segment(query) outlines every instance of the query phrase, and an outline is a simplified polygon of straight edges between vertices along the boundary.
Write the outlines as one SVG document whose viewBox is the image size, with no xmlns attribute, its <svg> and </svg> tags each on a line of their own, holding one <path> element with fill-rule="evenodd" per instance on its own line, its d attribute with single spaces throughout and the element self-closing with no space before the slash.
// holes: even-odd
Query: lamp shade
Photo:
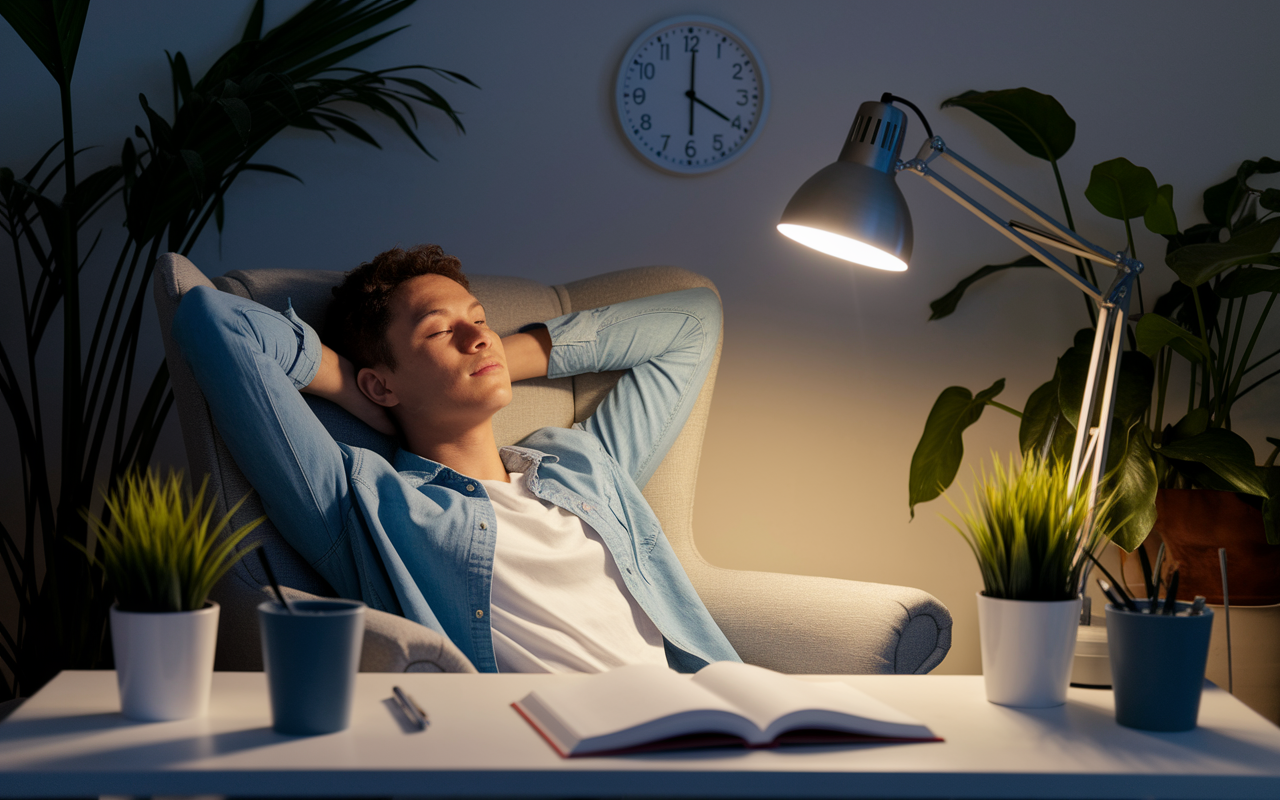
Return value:
<svg viewBox="0 0 1280 800">
<path fill-rule="evenodd" d="M 838 160 L 815 174 L 797 190 L 783 212 L 778 228 L 781 233 L 819 251 L 862 265 L 894 271 L 905 270 L 912 251 L 913 237 L 910 215 L 905 199 L 895 182 L 896 166 L 906 125 L 905 115 L 891 104 L 874 102 L 862 104 Z"/>
</svg>

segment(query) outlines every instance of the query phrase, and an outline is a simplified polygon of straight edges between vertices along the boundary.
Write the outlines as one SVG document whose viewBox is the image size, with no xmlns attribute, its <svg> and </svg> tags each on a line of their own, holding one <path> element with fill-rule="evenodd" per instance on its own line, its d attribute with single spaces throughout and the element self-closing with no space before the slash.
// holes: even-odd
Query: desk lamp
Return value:
<svg viewBox="0 0 1280 800">
<path fill-rule="evenodd" d="M 854 263 L 891 271 L 905 271 L 912 251 L 912 227 L 909 209 L 894 179 L 902 171 L 922 178 L 1023 248 L 1097 303 L 1097 324 L 1070 466 L 1069 488 L 1074 492 L 1088 472 L 1086 533 L 1093 528 L 1093 509 L 1104 470 L 1115 403 L 1119 357 L 1134 282 L 1144 265 L 1120 252 L 1111 253 L 1077 235 L 950 149 L 932 130 L 920 109 L 905 99 L 886 93 L 878 101 L 861 104 L 837 161 L 820 170 L 798 189 L 784 210 L 777 230 L 808 247 Z M 1034 221 L 1040 228 L 999 217 L 937 172 L 935 164 L 949 163 Z M 1049 252 L 1046 246 L 1116 269 L 1115 279 L 1105 293 Z M 914 159 L 905 162 L 899 158 L 907 126 L 906 114 L 894 102 L 910 107 L 920 119 L 928 137 Z M 1099 411 L 1098 426 L 1088 424 Z"/>
</svg>

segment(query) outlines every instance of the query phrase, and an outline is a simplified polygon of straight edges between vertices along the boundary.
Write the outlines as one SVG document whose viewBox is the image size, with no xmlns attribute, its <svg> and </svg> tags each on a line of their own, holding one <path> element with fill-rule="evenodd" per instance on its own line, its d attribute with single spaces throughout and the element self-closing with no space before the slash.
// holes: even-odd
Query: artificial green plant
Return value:
<svg viewBox="0 0 1280 800">
<path fill-rule="evenodd" d="M 0 699 L 31 694 L 60 669 L 100 667 L 109 662 L 105 622 L 112 596 L 73 544 L 92 549 L 91 533 L 78 511 L 93 504 L 93 485 L 104 478 L 109 486 L 148 461 L 172 401 L 165 364 L 138 363 L 137 350 L 149 283 L 158 256 L 166 251 L 188 254 L 211 222 L 221 234 L 230 187 L 241 174 L 254 171 L 298 178 L 280 167 L 253 161 L 259 150 L 286 128 L 304 128 L 331 137 L 338 131 L 378 146 L 353 113 L 362 110 L 388 118 L 428 156 L 415 133 L 417 108 L 437 109 L 463 129 L 457 113 L 439 93 L 416 77 L 424 72 L 450 81 L 471 82 L 457 73 L 421 66 L 368 70 L 344 66 L 351 58 L 401 29 L 369 32 L 407 8 L 414 0 L 314 0 L 275 28 L 264 30 L 263 0 L 252 5 L 243 34 L 201 77 L 193 78 L 181 51 L 168 57 L 174 112 L 168 119 L 146 96 L 139 95 L 141 122 L 115 151 L 84 152 L 74 136 L 72 80 L 89 0 L 0 0 L 1 14 L 55 79 L 61 97 L 62 137 L 27 169 L 0 168 L 0 227 L 12 239 L 13 287 L 20 304 L 21 334 L 0 340 L 0 390 L 16 430 L 15 474 L 22 474 L 21 531 L 0 526 L 0 560 L 16 611 L 16 624 L 0 623 Z M 89 224 L 103 208 L 120 203 L 123 233 L 93 231 Z M 49 349 L 45 335 L 58 323 L 62 328 Z M 82 178 L 90 161 L 97 169 Z"/>
<path fill-rule="evenodd" d="M 990 475 L 984 467 L 975 483 L 974 495 L 965 494 L 964 508 L 952 503 L 961 521 L 948 520 L 966 540 L 978 563 L 986 596 L 1011 600 L 1058 601 L 1075 599 L 1080 593 L 1082 576 L 1093 554 L 1110 539 L 1107 525 L 1089 525 L 1088 487 L 1084 482 L 1070 489 L 1067 464 L 1055 457 L 1028 452 L 1018 466 L 1012 457 L 1007 468 L 995 454 Z M 1109 500 L 1098 504 L 1105 517 Z"/>
<path fill-rule="evenodd" d="M 1274 252 L 1280 233 L 1280 190 L 1255 188 L 1249 181 L 1258 175 L 1280 172 L 1280 163 L 1269 158 L 1243 162 L 1233 176 L 1203 193 L 1204 221 L 1180 229 L 1173 208 L 1173 186 L 1159 185 L 1150 171 L 1119 157 L 1094 166 L 1084 196 L 1098 213 L 1123 223 L 1126 252 L 1137 259 L 1131 221 L 1137 219 L 1167 241 L 1163 261 L 1178 279 L 1147 311 L 1139 279 L 1137 309 L 1127 327 L 1128 347 L 1121 358 L 1105 488 L 1115 496 L 1109 515 L 1119 522 L 1114 541 L 1130 552 L 1140 544 L 1154 525 L 1156 492 L 1161 486 L 1236 490 L 1262 507 L 1267 540 L 1280 544 L 1280 468 L 1275 465 L 1280 439 L 1266 439 L 1274 448 L 1260 466 L 1250 444 L 1231 430 L 1231 413 L 1237 401 L 1280 373 L 1267 366 L 1280 350 L 1257 354 L 1256 347 L 1264 338 L 1280 282 L 1280 253 Z M 934 404 L 911 462 L 909 497 L 911 507 L 939 496 L 953 481 L 963 455 L 963 431 L 979 419 L 986 405 L 994 406 L 1020 417 L 1019 444 L 1022 451 L 1069 458 L 1073 446 L 1094 332 L 1092 327 L 1077 332 L 1072 345 L 1058 360 L 1052 378 L 1032 392 L 1021 411 L 996 401 L 1005 379 L 978 393 L 957 385 L 944 390 Z M 1068 227 L 1076 227 L 1058 163 L 1074 142 L 1075 122 L 1053 97 L 1022 88 L 988 92 L 966 92 L 942 104 L 968 109 L 995 126 L 1028 153 L 1051 163 Z M 1044 267 L 1037 259 L 1027 256 L 1009 262 L 981 267 L 931 304 L 931 321 L 952 314 L 968 288 L 986 276 L 1011 269 Z M 1104 272 L 1102 284 L 1090 263 L 1078 258 L 1077 269 L 1095 285 L 1105 288 L 1111 277 Z M 1095 307 L 1086 295 L 1090 324 L 1096 324 Z M 1185 387 L 1177 390 L 1175 376 L 1183 376 Z"/>
<path fill-rule="evenodd" d="M 245 536 L 266 519 L 264 515 L 223 536 L 224 530 L 247 497 L 241 498 L 216 524 L 213 519 L 215 498 L 206 498 L 208 475 L 193 497 L 179 472 L 170 471 L 163 481 L 150 467 L 144 473 L 123 475 L 114 490 L 104 500 L 107 522 L 85 509 L 82 513 L 96 535 L 97 558 L 78 542 L 72 543 L 104 571 L 107 586 L 121 610 L 132 612 L 177 612 L 203 609 L 213 586 L 237 561 L 257 546 L 238 550 L 237 546 Z"/>
</svg>

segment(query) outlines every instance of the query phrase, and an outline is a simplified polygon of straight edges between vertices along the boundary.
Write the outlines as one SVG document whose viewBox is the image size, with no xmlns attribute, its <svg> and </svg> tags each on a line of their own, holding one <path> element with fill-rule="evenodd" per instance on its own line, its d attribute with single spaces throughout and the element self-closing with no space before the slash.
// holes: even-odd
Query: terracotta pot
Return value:
<svg viewBox="0 0 1280 800">
<path fill-rule="evenodd" d="M 1143 545 L 1153 562 L 1161 541 L 1167 545 L 1166 559 L 1173 559 L 1180 567 L 1180 597 L 1187 599 L 1202 594 L 1210 604 L 1221 604 L 1223 600 L 1218 548 L 1225 547 L 1227 551 L 1230 601 L 1232 605 L 1272 605 L 1280 603 L 1280 547 L 1266 542 L 1260 510 L 1244 503 L 1235 492 L 1192 489 L 1159 489 L 1157 496 L 1157 519 L 1151 534 Z M 1141 568 L 1136 557 L 1122 557 L 1125 584 L 1140 597 L 1145 596 Z"/>
</svg>

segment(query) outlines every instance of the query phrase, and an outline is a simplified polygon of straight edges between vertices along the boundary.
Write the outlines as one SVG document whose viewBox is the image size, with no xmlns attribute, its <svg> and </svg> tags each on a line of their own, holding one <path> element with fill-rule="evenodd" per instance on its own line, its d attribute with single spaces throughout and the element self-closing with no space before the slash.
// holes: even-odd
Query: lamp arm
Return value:
<svg viewBox="0 0 1280 800">
<path fill-rule="evenodd" d="M 1098 489 L 1105 475 L 1118 387 L 1119 362 L 1134 281 L 1144 268 L 1142 263 L 1121 253 L 1111 253 L 1077 235 L 971 163 L 948 149 L 940 137 L 932 137 L 921 149 L 916 159 L 899 164 L 899 170 L 918 175 L 1006 236 L 1092 298 L 1098 304 L 1098 317 L 1069 469 L 1069 485 L 1072 491 L 1087 479 L 1087 513 L 1081 551 L 1092 542 Z M 998 216 L 931 168 L 930 163 L 941 157 L 1050 231 L 1041 231 Z M 1041 246 L 1041 244 L 1116 268 L 1117 274 L 1105 293 Z M 1099 423 L 1096 429 L 1092 424 L 1096 412 Z M 1082 551 L 1075 558 L 1086 558 Z"/>
<path fill-rule="evenodd" d="M 1115 286 L 1106 294 L 1074 270 L 1039 246 L 1044 245 L 1118 269 L 1122 275 L 1127 272 L 1142 273 L 1143 264 L 1120 253 L 1112 253 L 1082 237 L 1008 188 L 984 171 L 947 147 L 942 138 L 936 135 L 925 142 L 914 160 L 900 164 L 899 168 L 924 178 L 1041 261 L 1099 303 L 1111 302 Z M 1017 209 L 1021 210 L 1050 232 L 1040 231 L 1015 221 L 1008 221 L 987 209 L 953 184 L 937 174 L 929 165 L 937 158 L 944 159 Z"/>
<path fill-rule="evenodd" d="M 936 173 L 924 161 L 916 160 L 904 165 L 904 170 L 921 177 L 1001 233 L 1099 303 L 1103 302 L 1104 298 L 1101 290 L 1046 250 L 1035 240 L 1000 216 L 991 211 L 946 179 Z"/>
<path fill-rule="evenodd" d="M 1057 234 L 1068 243 L 1073 243 L 1083 251 L 1081 255 L 1089 259 L 1107 264 L 1113 267 L 1118 266 L 1118 257 L 1111 252 L 1085 239 L 1002 184 L 993 177 L 950 149 L 940 137 L 936 137 L 928 146 L 937 148 L 941 157 L 953 164 L 1007 202 L 1031 216 L 1036 222 Z"/>
</svg>

